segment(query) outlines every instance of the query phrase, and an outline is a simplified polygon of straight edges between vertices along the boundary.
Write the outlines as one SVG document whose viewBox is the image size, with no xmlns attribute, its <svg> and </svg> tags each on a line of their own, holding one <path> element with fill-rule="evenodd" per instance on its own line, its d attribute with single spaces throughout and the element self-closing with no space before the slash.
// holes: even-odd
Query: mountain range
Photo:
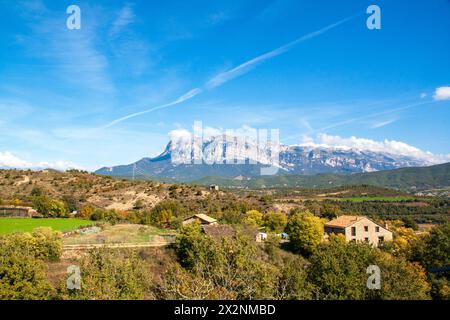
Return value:
<svg viewBox="0 0 450 320">
<path fill-rule="evenodd" d="M 261 177 L 261 169 L 271 167 L 277 169 L 276 176 L 305 176 L 301 179 L 312 179 L 306 177 L 313 175 L 335 174 L 345 176 L 356 174 L 375 172 L 403 168 L 428 166 L 433 164 L 426 160 L 407 155 L 402 155 L 349 148 L 344 148 L 301 145 L 297 146 L 281 145 L 277 146 L 279 157 L 273 157 L 274 146 L 269 144 L 263 145 L 237 137 L 228 138 L 221 136 L 216 136 L 196 144 L 190 139 L 179 139 L 170 141 L 164 151 L 159 156 L 152 158 L 144 158 L 132 164 L 109 167 L 104 167 L 96 171 L 97 174 L 128 178 L 133 177 L 141 179 L 159 179 L 184 182 L 198 181 L 210 177 L 220 177 L 226 180 L 243 181 L 251 179 L 276 179 L 272 177 Z M 226 160 L 230 158 L 230 154 L 235 158 L 241 161 L 240 164 L 231 164 L 225 165 Z M 200 154 L 204 160 L 198 164 L 194 164 L 192 159 Z M 282 179 L 293 179 L 286 177 Z"/>
</svg>

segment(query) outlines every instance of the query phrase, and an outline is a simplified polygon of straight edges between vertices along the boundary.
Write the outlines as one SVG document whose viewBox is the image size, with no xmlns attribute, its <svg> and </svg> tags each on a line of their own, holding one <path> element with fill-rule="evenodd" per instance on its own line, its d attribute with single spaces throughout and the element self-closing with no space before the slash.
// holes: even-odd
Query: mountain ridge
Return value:
<svg viewBox="0 0 450 320">
<path fill-rule="evenodd" d="M 278 168 L 277 175 L 348 174 L 382 171 L 410 167 L 422 167 L 434 164 L 426 160 L 406 155 L 396 155 L 389 153 L 358 149 L 300 145 L 279 145 L 279 158 L 273 157 L 270 144 L 262 146 L 252 141 L 244 140 L 237 137 L 233 140 L 224 140 L 223 137 L 215 136 L 195 146 L 190 139 L 173 141 L 172 139 L 161 154 L 153 158 L 145 157 L 131 164 L 100 168 L 95 173 L 102 175 L 128 177 L 169 179 L 184 182 L 196 181 L 207 177 L 214 176 L 232 178 L 240 176 L 249 177 L 260 176 L 262 168 Z M 203 162 L 194 165 L 193 157 L 201 151 Z M 230 154 L 241 162 L 229 164 Z"/>
</svg>

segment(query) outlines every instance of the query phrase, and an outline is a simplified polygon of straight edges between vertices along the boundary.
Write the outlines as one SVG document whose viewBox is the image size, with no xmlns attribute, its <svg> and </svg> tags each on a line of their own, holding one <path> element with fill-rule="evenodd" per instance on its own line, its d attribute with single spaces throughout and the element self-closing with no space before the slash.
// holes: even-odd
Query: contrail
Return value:
<svg viewBox="0 0 450 320">
<path fill-rule="evenodd" d="M 258 64 L 282 54 L 286 52 L 296 45 L 304 41 L 311 39 L 320 35 L 350 20 L 356 16 L 351 16 L 340 21 L 332 24 L 319 30 L 312 32 L 276 49 L 259 56 L 248 61 L 228 71 L 219 74 L 207 82 L 206 87 L 211 88 L 217 87 L 227 82 L 232 79 L 249 71 Z"/>
<path fill-rule="evenodd" d="M 161 109 L 167 108 L 176 105 L 193 98 L 194 97 L 202 92 L 201 88 L 196 88 L 191 90 L 185 94 L 181 96 L 176 100 L 169 103 L 165 104 L 149 109 L 139 112 L 134 113 L 117 119 L 109 123 L 102 128 L 108 128 L 126 120 L 132 118 L 145 114 Z"/>
<path fill-rule="evenodd" d="M 307 34 L 291 42 L 273 50 L 247 61 L 232 69 L 218 74 L 205 83 L 202 87 L 192 89 L 177 99 L 171 102 L 158 106 L 139 112 L 133 113 L 115 120 L 107 124 L 102 128 L 108 128 L 126 120 L 161 109 L 162 109 L 174 106 L 191 99 L 203 92 L 210 89 L 218 87 L 235 78 L 248 72 L 262 62 L 280 55 L 288 51 L 296 45 L 304 41 L 317 37 L 334 28 L 360 15 L 360 14 L 351 16 L 313 32 Z"/>
<path fill-rule="evenodd" d="M 373 117 L 392 113 L 408 109 L 415 107 L 433 103 L 435 103 L 438 101 L 432 100 L 430 101 L 419 102 L 417 103 L 408 105 L 392 109 L 379 112 L 366 115 L 359 117 L 353 118 L 324 127 L 313 131 L 311 132 L 313 133 L 322 131 L 337 127 L 348 124 L 358 121 L 368 119 Z"/>
</svg>

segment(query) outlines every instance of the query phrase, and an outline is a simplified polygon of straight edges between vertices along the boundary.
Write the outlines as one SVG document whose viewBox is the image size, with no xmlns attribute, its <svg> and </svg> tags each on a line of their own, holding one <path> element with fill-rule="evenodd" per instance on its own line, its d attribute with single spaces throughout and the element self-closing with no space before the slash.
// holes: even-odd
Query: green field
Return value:
<svg viewBox="0 0 450 320">
<path fill-rule="evenodd" d="M 375 196 L 373 197 L 361 197 L 341 198 L 340 198 L 335 199 L 341 201 L 358 202 L 368 202 L 372 201 L 385 202 L 395 202 L 408 201 L 412 201 L 417 200 L 413 197 L 403 196 L 396 196 L 392 197 L 386 196 Z"/>
<path fill-rule="evenodd" d="M 16 232 L 30 232 L 39 227 L 50 227 L 54 230 L 63 231 L 69 231 L 77 229 L 82 226 L 91 225 L 96 224 L 92 221 L 79 219 L 45 219 L 17 218 L 0 218 L 0 234 L 4 234 Z"/>
</svg>

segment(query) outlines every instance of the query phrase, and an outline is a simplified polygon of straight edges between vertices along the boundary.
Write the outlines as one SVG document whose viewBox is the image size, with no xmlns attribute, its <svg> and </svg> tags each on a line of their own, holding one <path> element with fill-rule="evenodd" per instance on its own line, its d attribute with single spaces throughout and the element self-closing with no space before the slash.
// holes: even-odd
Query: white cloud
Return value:
<svg viewBox="0 0 450 320">
<path fill-rule="evenodd" d="M 70 169 L 83 169 L 83 168 L 73 163 L 64 161 L 46 162 L 32 162 L 24 160 L 16 156 L 12 153 L 8 151 L 4 152 L 0 152 L 0 168 L 9 169 L 43 169 L 50 168 L 58 170 L 62 170 L 62 171 Z"/>
<path fill-rule="evenodd" d="M 185 129 L 178 129 L 170 131 L 169 136 L 171 141 L 174 141 L 182 139 L 189 140 L 191 139 L 191 132 Z"/>
<path fill-rule="evenodd" d="M 446 86 L 442 87 L 436 88 L 435 93 L 433 96 L 434 100 L 450 100 L 450 86 Z"/>
<path fill-rule="evenodd" d="M 132 24 L 135 20 L 135 15 L 133 11 L 130 7 L 130 6 L 126 5 L 118 12 L 116 20 L 113 23 L 110 31 L 110 35 L 113 36 L 120 32 L 121 30 L 130 24 Z"/>
<path fill-rule="evenodd" d="M 437 155 L 427 151 L 424 151 L 400 141 L 390 140 L 379 141 L 363 138 L 359 138 L 354 136 L 346 138 L 324 134 L 318 134 L 316 141 L 310 137 L 304 138 L 304 141 L 301 146 L 334 148 L 347 150 L 352 149 L 362 151 L 382 152 L 394 155 L 408 156 L 428 162 L 431 164 L 436 164 L 450 161 L 450 154 L 444 155 Z"/>
<path fill-rule="evenodd" d="M 219 25 L 231 19 L 231 17 L 228 13 L 224 11 L 220 11 L 209 15 L 207 18 L 207 23 L 211 25 Z"/>
<path fill-rule="evenodd" d="M 70 84 L 75 84 L 79 87 L 106 93 L 114 92 L 115 88 L 108 72 L 109 63 L 107 57 L 98 50 L 99 36 L 97 33 L 97 19 L 101 12 L 97 9 L 85 6 L 82 10 L 82 26 L 80 30 L 73 31 L 61 26 L 61 18 L 59 14 L 58 15 L 47 10 L 37 15 L 36 13 L 25 17 L 26 25 L 30 28 L 26 33 L 17 35 L 21 44 L 30 56 L 42 59 L 49 64 L 48 71 L 53 73 L 60 79 Z"/>
</svg>

